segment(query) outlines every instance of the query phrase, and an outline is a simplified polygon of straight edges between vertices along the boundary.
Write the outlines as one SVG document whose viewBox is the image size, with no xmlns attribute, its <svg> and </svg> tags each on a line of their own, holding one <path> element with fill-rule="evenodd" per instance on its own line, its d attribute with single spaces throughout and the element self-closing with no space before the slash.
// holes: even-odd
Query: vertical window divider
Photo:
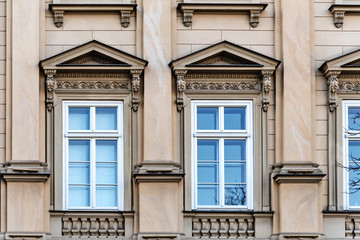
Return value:
<svg viewBox="0 0 360 240">
<path fill-rule="evenodd" d="M 91 140 L 90 138 L 90 204 L 91 208 L 95 208 L 96 206 L 96 164 L 96 141 L 93 137 Z"/>
<path fill-rule="evenodd" d="M 95 120 L 96 116 L 95 111 L 95 107 L 90 107 L 90 129 L 91 131 L 95 131 L 96 127 L 95 126 Z"/>
<path fill-rule="evenodd" d="M 225 178 L 224 167 L 224 138 L 219 138 L 219 177 L 219 189 L 220 199 L 219 199 L 221 208 L 222 207 L 225 206 L 225 181 L 224 176 Z"/>
</svg>

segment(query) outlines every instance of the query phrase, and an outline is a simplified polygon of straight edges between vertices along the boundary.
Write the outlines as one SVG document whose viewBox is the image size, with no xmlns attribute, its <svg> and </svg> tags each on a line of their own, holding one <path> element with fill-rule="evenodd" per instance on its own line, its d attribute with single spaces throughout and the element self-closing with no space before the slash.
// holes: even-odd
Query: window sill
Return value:
<svg viewBox="0 0 360 240">
<path fill-rule="evenodd" d="M 50 4 L 49 7 L 50 11 L 52 11 L 54 15 L 54 21 L 55 25 L 59 28 L 63 26 L 63 17 L 65 12 L 120 12 L 121 16 L 121 25 L 125 28 L 129 27 L 130 21 L 130 15 L 136 8 L 138 4 Z"/>
<path fill-rule="evenodd" d="M 337 28 L 341 28 L 343 26 L 344 18 L 345 13 L 360 13 L 360 5 L 358 4 L 334 4 L 328 9 L 330 10 L 334 17 L 334 24 Z"/>
<path fill-rule="evenodd" d="M 192 23 L 192 17 L 194 12 L 248 12 L 250 15 L 250 25 L 255 28 L 259 23 L 260 13 L 266 8 L 268 4 L 258 4 L 230 3 L 179 3 L 178 8 L 183 14 L 183 23 L 186 27 L 190 27 Z"/>
</svg>

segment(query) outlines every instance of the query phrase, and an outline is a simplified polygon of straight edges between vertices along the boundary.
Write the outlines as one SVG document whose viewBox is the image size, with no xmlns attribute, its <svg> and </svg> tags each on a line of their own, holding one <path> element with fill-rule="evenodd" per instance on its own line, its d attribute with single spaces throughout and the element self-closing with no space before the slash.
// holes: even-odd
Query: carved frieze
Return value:
<svg viewBox="0 0 360 240">
<path fill-rule="evenodd" d="M 360 82 L 356 81 L 356 82 L 345 81 L 347 82 L 339 82 L 339 89 L 342 90 L 343 90 L 360 91 Z"/>
<path fill-rule="evenodd" d="M 250 74 L 232 73 L 187 73 L 185 77 L 186 81 L 188 79 L 259 79 L 259 74 Z"/>
<path fill-rule="evenodd" d="M 56 81 L 56 89 L 87 89 L 85 90 L 94 89 L 128 89 L 129 87 L 129 81 L 79 81 Z"/>
<path fill-rule="evenodd" d="M 186 85 L 186 90 L 258 90 L 258 82 L 187 82 Z"/>
<path fill-rule="evenodd" d="M 130 74 L 128 73 L 57 73 L 56 76 L 58 79 L 61 78 L 126 78 L 126 79 L 130 78 Z"/>
</svg>

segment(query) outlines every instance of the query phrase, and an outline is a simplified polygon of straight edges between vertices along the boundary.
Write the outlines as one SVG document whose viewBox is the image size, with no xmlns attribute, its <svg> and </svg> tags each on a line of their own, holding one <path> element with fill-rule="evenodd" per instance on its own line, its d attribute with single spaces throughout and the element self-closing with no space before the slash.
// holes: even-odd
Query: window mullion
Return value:
<svg viewBox="0 0 360 240">
<path fill-rule="evenodd" d="M 96 152 L 95 147 L 96 149 L 96 141 L 93 137 L 90 141 L 91 142 L 90 153 L 90 204 L 91 208 L 95 208 L 96 206 L 96 165 L 96 158 L 95 156 Z"/>
<path fill-rule="evenodd" d="M 95 113 L 95 107 L 90 107 L 90 129 L 91 131 L 95 131 L 95 116 L 96 118 Z"/>
<path fill-rule="evenodd" d="M 220 137 L 219 142 L 219 181 L 219 193 L 220 197 L 219 198 L 220 202 L 220 206 L 223 207 L 225 204 L 225 184 L 224 161 L 224 139 Z"/>
</svg>

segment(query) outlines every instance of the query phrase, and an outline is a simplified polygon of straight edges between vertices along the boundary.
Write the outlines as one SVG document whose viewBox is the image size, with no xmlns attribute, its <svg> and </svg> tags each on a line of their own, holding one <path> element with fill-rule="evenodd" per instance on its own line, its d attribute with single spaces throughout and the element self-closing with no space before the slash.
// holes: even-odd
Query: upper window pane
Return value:
<svg viewBox="0 0 360 240">
<path fill-rule="evenodd" d="M 360 130 L 360 108 L 349 108 L 348 111 L 348 130 Z"/>
<path fill-rule="evenodd" d="M 218 125 L 218 108 L 216 107 L 200 107 L 198 108 L 197 109 L 197 129 L 200 130 L 216 130 L 219 128 Z"/>
<path fill-rule="evenodd" d="M 197 160 L 200 161 L 213 161 L 218 160 L 218 140 L 198 140 L 197 145 Z"/>
<path fill-rule="evenodd" d="M 246 128 L 245 125 L 245 108 L 243 107 L 225 107 L 224 110 L 224 129 L 227 130 L 243 130 Z"/>
<path fill-rule="evenodd" d="M 90 160 L 90 141 L 86 140 L 69 140 L 69 162 L 89 162 Z"/>
<path fill-rule="evenodd" d="M 70 107 L 69 110 L 69 130 L 89 130 L 90 128 L 90 108 Z"/>
<path fill-rule="evenodd" d="M 117 108 L 113 108 L 105 107 L 107 108 L 100 107 L 102 108 L 96 108 L 96 130 L 117 130 Z"/>
<path fill-rule="evenodd" d="M 246 141 L 244 140 L 224 140 L 224 150 L 225 158 L 224 156 L 225 161 L 242 161 L 246 160 L 246 149 L 245 151 L 246 145 Z"/>
<path fill-rule="evenodd" d="M 96 143 L 96 161 L 99 162 L 113 162 L 117 161 L 117 141 L 115 140 L 97 140 Z"/>
</svg>

